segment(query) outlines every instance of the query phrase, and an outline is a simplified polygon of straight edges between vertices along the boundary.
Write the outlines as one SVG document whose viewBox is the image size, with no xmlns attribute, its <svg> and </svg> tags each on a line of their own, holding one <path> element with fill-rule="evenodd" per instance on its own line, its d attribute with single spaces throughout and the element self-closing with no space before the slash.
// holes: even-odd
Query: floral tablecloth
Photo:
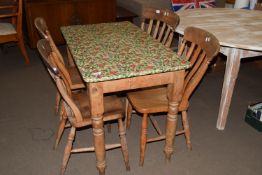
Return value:
<svg viewBox="0 0 262 175">
<path fill-rule="evenodd" d="M 95 82 L 125 78 L 171 71 L 174 71 L 187 68 L 190 66 L 188 62 L 180 59 L 171 49 L 167 48 L 144 32 L 142 32 L 140 28 L 129 22 L 120 22 L 116 23 L 105 23 L 86 25 L 78 25 L 61 27 L 61 30 L 72 55 L 85 82 Z"/>
</svg>

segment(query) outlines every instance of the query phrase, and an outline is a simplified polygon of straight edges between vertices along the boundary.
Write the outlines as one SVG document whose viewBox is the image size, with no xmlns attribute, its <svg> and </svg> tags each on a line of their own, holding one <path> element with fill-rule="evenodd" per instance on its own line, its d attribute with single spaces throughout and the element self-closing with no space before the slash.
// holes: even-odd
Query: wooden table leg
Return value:
<svg viewBox="0 0 262 175">
<path fill-rule="evenodd" d="M 238 75 L 240 64 L 241 51 L 237 49 L 233 48 L 231 48 L 230 51 L 227 56 L 226 68 L 224 78 L 223 86 L 220 104 L 219 112 L 217 122 L 217 129 L 222 130 L 224 130 L 225 127 L 228 114 L 232 96 L 236 80 Z"/>
<path fill-rule="evenodd" d="M 178 107 L 182 97 L 183 86 L 184 82 L 185 70 L 181 71 L 174 72 L 174 84 L 172 84 L 168 85 L 168 91 L 169 105 L 166 124 L 166 141 L 164 149 L 164 154 L 165 152 L 166 159 L 170 160 L 171 156 L 172 155 L 174 150 L 173 147 L 175 136 L 177 124 L 177 119 Z"/>
<path fill-rule="evenodd" d="M 104 111 L 103 92 L 103 88 L 101 84 L 99 85 L 95 83 L 88 83 L 87 85 L 89 92 L 91 113 L 92 120 L 93 134 L 94 144 L 96 156 L 96 161 L 97 159 L 96 165 L 99 172 L 99 175 L 104 175 L 105 173 L 106 164 L 105 157 L 105 142 L 104 135 L 103 116 Z"/>
</svg>

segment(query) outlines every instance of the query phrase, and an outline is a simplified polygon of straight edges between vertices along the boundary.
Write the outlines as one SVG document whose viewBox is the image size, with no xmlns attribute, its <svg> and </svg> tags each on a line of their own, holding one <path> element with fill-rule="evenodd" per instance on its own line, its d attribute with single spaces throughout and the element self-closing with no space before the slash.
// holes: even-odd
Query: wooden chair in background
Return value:
<svg viewBox="0 0 262 175">
<path fill-rule="evenodd" d="M 34 22 L 37 29 L 42 37 L 43 38 L 47 39 L 50 43 L 52 50 L 56 55 L 57 61 L 63 65 L 60 66 L 63 66 L 63 70 L 60 71 L 63 71 L 70 84 L 70 88 L 73 90 L 78 89 L 85 88 L 85 86 L 83 82 L 80 74 L 78 70 L 75 66 L 66 66 L 63 58 L 60 52 L 56 46 L 52 38 L 45 21 L 43 18 L 37 17 Z"/>
<path fill-rule="evenodd" d="M 22 4 L 22 0 L 10 0 L 9 2 L 3 1 L 5 2 L 0 2 L 0 19 L 3 20 L 0 24 L 0 44 L 3 44 L 11 42 L 17 42 L 20 49 L 27 65 L 30 63 L 28 55 L 25 47 L 23 35 L 22 26 L 23 22 L 22 21 L 22 11 L 23 9 Z"/>
<path fill-rule="evenodd" d="M 46 39 L 50 44 L 51 47 L 50 47 L 54 55 L 54 62 L 56 66 L 67 81 L 71 90 L 77 93 L 77 91 L 85 88 L 85 84 L 82 80 L 81 76 L 76 66 L 66 66 L 63 58 L 60 52 L 56 46 L 51 36 L 45 21 L 43 18 L 38 17 L 34 20 L 35 26 L 39 32 L 42 38 Z M 61 111 L 59 107 L 60 107 L 60 99 L 61 101 L 60 93 L 57 93 L 56 100 L 56 111 L 58 114 L 60 110 L 60 120 L 59 129 L 57 133 L 56 141 L 54 147 L 54 149 L 56 149 L 58 145 L 65 127 L 66 127 L 66 123 L 67 119 L 64 115 L 64 111 Z"/>
<path fill-rule="evenodd" d="M 158 41 L 165 45 L 166 47 L 170 47 L 172 43 L 175 30 L 179 22 L 179 16 L 175 13 L 169 10 L 165 9 L 160 9 L 150 8 L 148 7 L 143 9 L 142 16 L 142 20 L 141 29 Z"/>
<path fill-rule="evenodd" d="M 182 119 L 183 129 L 177 132 L 177 135 L 184 134 L 186 138 L 186 142 L 189 149 L 192 149 L 190 138 L 190 134 L 188 121 L 187 112 L 189 105 L 189 99 L 191 95 L 201 80 L 205 73 L 207 69 L 209 64 L 219 51 L 220 47 L 219 43 L 215 36 L 208 32 L 194 27 L 190 27 L 185 30 L 183 38 L 178 51 L 178 55 L 185 60 L 189 60 L 192 66 L 186 73 L 183 92 L 182 100 L 179 106 L 179 111 L 182 112 Z M 140 165 L 143 165 L 146 146 L 146 143 L 165 139 L 165 134 L 162 133 L 156 121 L 148 115 L 153 113 L 168 112 L 168 106 L 167 87 L 157 87 L 128 93 L 127 95 L 129 103 L 128 102 L 126 121 L 127 129 L 130 125 L 131 116 L 133 108 L 138 112 L 143 114 L 141 129 L 140 142 Z M 151 121 L 159 136 L 152 138 L 148 138 L 147 134 L 148 122 L 148 116 Z"/>
<path fill-rule="evenodd" d="M 42 38 L 44 38 L 48 39 L 51 43 L 52 48 L 56 50 L 59 54 L 59 57 L 63 58 L 62 57 L 62 56 L 57 48 L 55 43 L 52 37 L 51 36 L 50 32 L 48 28 L 45 19 L 41 17 L 36 17 L 38 18 L 35 18 L 34 22 L 35 26 L 37 29 Z M 69 50 L 67 46 L 66 50 L 67 48 L 67 56 L 68 66 L 67 66 L 69 69 L 73 67 L 75 67 L 75 65 L 73 59 Z M 64 60 L 62 59 L 61 60 L 64 64 Z"/>
<path fill-rule="evenodd" d="M 76 148 L 72 149 L 77 127 L 78 128 L 83 128 L 87 126 L 92 126 L 92 122 L 91 118 L 89 101 L 87 95 L 86 91 L 82 91 L 78 93 L 72 93 L 69 83 L 62 74 L 56 66 L 54 57 L 55 55 L 52 50 L 49 40 L 43 39 L 37 42 L 37 47 L 45 63 L 50 74 L 54 80 L 57 86 L 58 90 L 62 97 L 62 105 L 71 124 L 71 129 L 68 138 L 64 153 L 61 169 L 61 175 L 63 175 L 65 171 L 71 153 L 75 153 L 91 151 L 96 151 L 96 148 L 93 146 L 86 148 Z M 120 99 L 116 96 L 104 96 L 104 109 L 105 111 L 103 117 L 104 122 L 107 122 L 117 120 L 118 122 L 119 133 L 120 139 L 120 143 L 112 144 L 105 144 L 105 149 L 107 150 L 119 147 L 121 147 L 127 171 L 130 169 L 129 163 L 128 152 L 127 144 L 125 134 L 125 129 L 122 121 L 124 110 L 123 105 Z"/>
<path fill-rule="evenodd" d="M 42 38 L 44 38 L 48 40 L 50 44 L 52 50 L 55 55 L 54 58 L 56 59 L 55 62 L 60 71 L 68 82 L 71 90 L 74 91 L 85 88 L 85 85 L 78 70 L 74 65 L 72 66 L 66 66 L 63 57 L 58 49 L 55 44 L 53 40 L 46 24 L 46 22 L 43 18 L 39 17 L 34 20 L 35 26 L 37 29 Z M 59 113 L 60 107 L 59 109 L 60 99 L 60 95 L 61 94 L 57 93 L 56 102 L 56 112 Z M 62 133 L 61 133 L 54 147 L 55 148 L 56 148 L 59 142 Z M 60 120 L 64 122 L 64 120 L 62 119 Z M 59 117 L 63 118 L 62 116 Z M 63 130 L 60 131 L 63 132 Z"/>
</svg>

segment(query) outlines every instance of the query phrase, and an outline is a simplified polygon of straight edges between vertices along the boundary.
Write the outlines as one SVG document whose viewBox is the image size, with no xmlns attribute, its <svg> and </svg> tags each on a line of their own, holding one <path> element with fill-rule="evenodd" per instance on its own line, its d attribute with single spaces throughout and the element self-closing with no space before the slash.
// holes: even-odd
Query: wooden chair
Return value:
<svg viewBox="0 0 262 175">
<path fill-rule="evenodd" d="M 38 17 L 34 20 L 35 26 L 39 32 L 42 38 L 46 39 L 49 43 L 51 50 L 52 51 L 54 60 L 53 61 L 56 67 L 61 73 L 68 83 L 68 85 L 70 88 L 72 92 L 76 92 L 77 94 L 77 91 L 85 88 L 85 85 L 78 70 L 76 66 L 70 66 L 66 67 L 64 60 L 60 52 L 56 46 L 52 38 L 45 21 L 43 18 Z M 68 118 L 64 115 L 64 111 L 60 109 L 60 99 L 61 101 L 60 93 L 57 93 L 56 100 L 56 113 L 59 113 L 60 110 L 60 121 L 59 128 L 57 134 L 56 140 L 54 145 L 54 149 L 56 149 L 58 145 L 65 127 L 69 126 L 65 124 Z"/>
<path fill-rule="evenodd" d="M 185 134 L 187 146 L 190 150 L 192 148 L 190 138 L 189 124 L 188 123 L 187 112 L 189 105 L 189 99 L 191 95 L 201 80 L 205 73 L 207 69 L 209 64 L 219 51 L 220 47 L 219 43 L 215 36 L 208 32 L 198 28 L 193 27 L 189 27 L 184 31 L 184 36 L 181 43 L 178 51 L 178 55 L 184 59 L 190 61 L 192 66 L 186 73 L 184 84 L 184 88 L 183 93 L 182 100 L 179 106 L 179 110 L 182 114 L 182 118 L 183 130 L 177 132 L 177 134 Z M 166 96 L 167 88 L 165 87 L 157 87 L 128 93 L 127 95 L 129 103 L 128 102 L 126 124 L 129 129 L 130 125 L 131 115 L 133 108 L 138 112 L 143 114 L 141 129 L 140 142 L 140 165 L 143 165 L 144 161 L 144 156 L 147 142 L 157 141 L 160 140 L 165 139 L 165 134 L 163 134 L 157 124 L 156 120 L 154 120 L 150 117 L 151 121 L 159 136 L 154 138 L 148 138 L 147 136 L 148 120 L 149 114 L 155 113 L 166 112 L 168 111 L 168 97 Z"/>
<path fill-rule="evenodd" d="M 78 70 L 75 66 L 70 66 L 66 67 L 64 60 L 60 52 L 56 46 L 51 36 L 45 21 L 43 18 L 42 18 L 39 17 L 34 20 L 35 26 L 39 32 L 41 36 L 49 41 L 53 52 L 56 54 L 57 62 L 61 63 L 63 68 L 59 71 L 63 71 L 66 77 L 69 82 L 70 88 L 73 90 L 83 88 L 85 88 L 85 86 L 83 82 Z"/>
<path fill-rule="evenodd" d="M 72 93 L 68 82 L 55 66 L 54 62 L 55 58 L 49 43 L 45 38 L 37 42 L 37 47 L 45 63 L 50 74 L 53 78 L 62 97 L 62 101 L 63 107 L 69 120 L 71 124 L 71 127 L 64 153 L 61 169 L 61 175 L 63 175 L 65 171 L 71 153 L 75 153 L 91 151 L 95 151 L 96 148 L 94 146 L 86 148 L 73 148 L 73 142 L 75 138 L 76 130 L 78 128 L 82 128 L 88 126 L 92 126 L 92 122 L 90 114 L 90 108 L 89 101 L 87 97 L 87 94 L 84 90 L 79 93 Z M 105 111 L 103 117 L 104 122 L 108 122 L 110 121 L 117 120 L 118 122 L 119 133 L 120 139 L 120 143 L 112 144 L 105 144 L 105 149 L 107 150 L 119 147 L 121 146 L 125 164 L 128 171 L 130 168 L 129 164 L 128 151 L 125 134 L 125 130 L 122 119 L 124 111 L 122 101 L 116 96 L 104 96 L 104 109 Z"/>
<path fill-rule="evenodd" d="M 68 80 L 71 90 L 76 90 L 80 89 L 85 88 L 85 85 L 82 79 L 78 70 L 74 65 L 66 67 L 64 60 L 60 52 L 56 46 L 53 40 L 46 24 L 46 22 L 43 18 L 39 17 L 34 20 L 35 27 L 37 28 L 37 29 L 42 38 L 43 38 L 47 39 L 50 43 L 52 50 L 56 55 L 55 57 L 56 59 L 56 63 L 59 64 L 60 70 L 64 75 L 67 80 Z M 60 99 L 59 92 L 56 99 L 56 111 L 58 114 L 59 109 Z"/>
<path fill-rule="evenodd" d="M 0 44 L 3 44 L 11 42 L 17 42 L 20 49 L 27 65 L 28 64 L 30 63 L 28 55 L 25 47 L 23 35 L 22 26 L 22 11 L 23 9 L 22 4 L 22 0 L 10 0 L 10 3 L 4 2 L 0 2 L 0 20 L 4 20 L 0 22 Z"/>
<path fill-rule="evenodd" d="M 141 29 L 158 41 L 162 43 L 167 47 L 170 47 L 172 43 L 174 33 L 177 26 L 179 22 L 179 16 L 175 13 L 169 10 L 165 9 L 160 9 L 150 8 L 148 7 L 143 9 L 142 16 L 142 20 Z"/>
<path fill-rule="evenodd" d="M 47 39 L 44 43 L 44 41 L 42 41 L 40 46 L 40 43 L 38 47 L 39 52 L 41 55 L 42 60 L 51 76 L 50 70 L 54 73 L 55 73 L 54 71 L 58 72 L 58 68 L 54 59 L 56 56 L 56 55 L 52 50 L 50 43 Z M 65 128 L 67 128 L 71 126 L 68 122 L 67 124 L 67 115 L 66 117 L 65 112 L 62 108 L 60 111 L 61 111 L 59 117 L 60 117 L 59 122 L 58 130 L 57 130 L 55 142 L 54 147 L 54 149 L 56 149 L 60 141 L 62 135 Z M 59 98 L 59 102 L 60 104 L 61 97 L 59 92 L 58 91 L 57 95 Z M 70 88 L 69 81 L 65 81 L 67 82 Z M 52 55 L 52 56 L 49 55 L 53 54 Z M 40 51 L 41 49 L 41 53 Z M 43 50 L 45 51 L 42 51 Z"/>
</svg>

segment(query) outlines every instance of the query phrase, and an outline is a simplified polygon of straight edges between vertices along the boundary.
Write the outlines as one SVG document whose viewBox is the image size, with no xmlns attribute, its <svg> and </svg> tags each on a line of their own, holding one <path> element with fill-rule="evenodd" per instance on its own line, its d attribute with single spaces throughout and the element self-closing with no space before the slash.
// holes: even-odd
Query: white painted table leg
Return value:
<svg viewBox="0 0 262 175">
<path fill-rule="evenodd" d="M 227 118 L 230 105 L 233 92 L 236 80 L 238 75 L 240 64 L 240 58 L 241 50 L 235 49 L 236 48 L 231 48 L 229 52 L 227 57 L 226 70 L 225 72 L 223 86 L 221 98 L 219 112 L 217 122 L 217 129 L 222 130 L 224 130 L 226 123 Z"/>
</svg>

